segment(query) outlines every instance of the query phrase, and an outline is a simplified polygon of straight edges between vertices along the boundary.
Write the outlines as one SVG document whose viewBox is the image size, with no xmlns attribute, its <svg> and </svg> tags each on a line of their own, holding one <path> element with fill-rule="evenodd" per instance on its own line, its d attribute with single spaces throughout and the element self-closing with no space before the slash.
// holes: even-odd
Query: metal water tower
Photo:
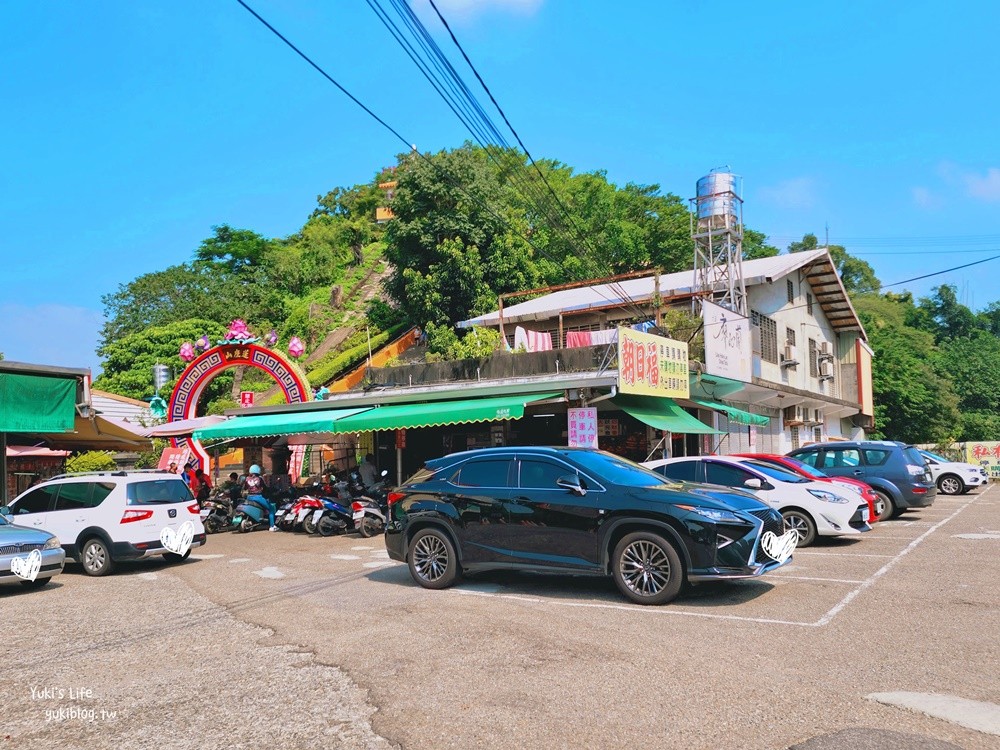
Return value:
<svg viewBox="0 0 1000 750">
<path fill-rule="evenodd" d="M 727 169 L 714 170 L 697 181 L 697 197 L 692 199 L 691 232 L 695 244 L 694 263 L 694 275 L 695 305 L 701 297 L 711 300 L 744 316 L 748 314 L 742 269 L 743 239 L 742 199 L 740 195 L 741 179 Z"/>
</svg>

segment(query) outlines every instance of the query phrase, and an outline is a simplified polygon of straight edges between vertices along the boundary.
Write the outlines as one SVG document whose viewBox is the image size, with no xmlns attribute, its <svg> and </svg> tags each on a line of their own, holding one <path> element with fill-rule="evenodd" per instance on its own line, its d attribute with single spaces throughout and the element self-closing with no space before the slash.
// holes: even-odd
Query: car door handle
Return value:
<svg viewBox="0 0 1000 750">
<path fill-rule="evenodd" d="M 856 476 L 861 476 L 863 473 L 863 471 L 861 470 L 854 470 L 853 473 Z"/>
</svg>

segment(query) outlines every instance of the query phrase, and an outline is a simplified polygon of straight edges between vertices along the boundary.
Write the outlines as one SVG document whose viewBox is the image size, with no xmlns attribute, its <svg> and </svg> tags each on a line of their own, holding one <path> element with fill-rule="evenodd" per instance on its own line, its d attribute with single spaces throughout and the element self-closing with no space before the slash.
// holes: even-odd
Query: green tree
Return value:
<svg viewBox="0 0 1000 750">
<path fill-rule="evenodd" d="M 852 294 L 863 294 L 877 292 L 881 287 L 880 282 L 875 274 L 874 270 L 867 262 L 850 255 L 844 247 L 839 245 L 830 245 L 825 248 L 829 251 L 835 267 L 846 290 Z M 792 253 L 813 250 L 819 248 L 817 237 L 813 234 L 805 234 L 801 242 L 792 242 L 787 249 Z"/>
<path fill-rule="evenodd" d="M 116 466 L 115 462 L 111 453 L 102 451 L 92 451 L 74 454 L 66 460 L 66 471 L 70 473 L 102 471 L 114 470 Z"/>
<path fill-rule="evenodd" d="M 772 245 L 767 242 L 767 237 L 764 233 L 749 229 L 744 229 L 743 238 L 743 259 L 748 260 L 767 257 L 773 257 L 780 254 L 780 249 Z"/>
<path fill-rule="evenodd" d="M 908 326 L 906 320 L 913 301 L 895 296 L 862 295 L 854 298 L 854 305 L 869 335 L 869 342 L 875 352 L 872 365 L 872 384 L 875 407 L 876 436 L 911 442 L 947 442 L 955 439 L 959 431 L 958 399 L 951 379 L 938 371 L 933 364 L 937 351 L 931 334 Z"/>
<path fill-rule="evenodd" d="M 943 285 L 933 289 L 932 296 L 921 298 L 908 319 L 908 323 L 933 334 L 937 342 L 973 335 L 976 330 L 986 322 L 958 300 L 956 287 L 951 285 Z"/>
</svg>

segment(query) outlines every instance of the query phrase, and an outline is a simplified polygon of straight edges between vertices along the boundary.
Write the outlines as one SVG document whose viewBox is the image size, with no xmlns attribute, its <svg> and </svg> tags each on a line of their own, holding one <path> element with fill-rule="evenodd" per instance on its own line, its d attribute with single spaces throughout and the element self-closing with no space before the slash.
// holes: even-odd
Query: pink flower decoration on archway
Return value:
<svg viewBox="0 0 1000 750">
<path fill-rule="evenodd" d="M 273 347 L 277 342 L 279 337 L 278 336 L 277 331 L 273 329 L 265 336 L 264 341 L 265 345 L 269 347 Z"/>
<path fill-rule="evenodd" d="M 304 353 L 305 349 L 303 342 L 297 337 L 294 337 L 290 340 L 288 349 L 289 353 L 292 357 L 297 359 L 299 357 Z"/>
<path fill-rule="evenodd" d="M 203 352 L 207 350 L 210 346 L 209 338 L 206 334 L 199 338 L 195 345 L 198 350 Z"/>
<path fill-rule="evenodd" d="M 194 346 L 189 342 L 185 342 L 180 346 L 179 353 L 179 357 L 186 362 L 191 362 L 196 356 Z"/>
<path fill-rule="evenodd" d="M 245 322 L 241 319 L 237 319 L 232 321 L 229 329 L 225 337 L 227 340 L 238 339 L 246 339 L 253 338 Z"/>
</svg>

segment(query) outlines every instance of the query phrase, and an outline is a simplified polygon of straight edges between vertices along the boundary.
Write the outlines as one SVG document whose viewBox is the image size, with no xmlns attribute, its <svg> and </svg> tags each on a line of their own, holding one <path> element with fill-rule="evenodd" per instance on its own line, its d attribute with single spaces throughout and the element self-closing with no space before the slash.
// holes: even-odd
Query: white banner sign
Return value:
<svg viewBox="0 0 1000 750">
<path fill-rule="evenodd" d="M 597 410 L 594 406 L 586 408 L 568 408 L 568 447 L 579 447 L 598 448 L 598 434 Z"/>
<path fill-rule="evenodd" d="M 744 382 L 752 382 L 752 357 L 749 319 L 716 304 L 704 300 L 703 312 L 705 347 L 705 367 L 708 374 L 716 375 Z"/>
</svg>

